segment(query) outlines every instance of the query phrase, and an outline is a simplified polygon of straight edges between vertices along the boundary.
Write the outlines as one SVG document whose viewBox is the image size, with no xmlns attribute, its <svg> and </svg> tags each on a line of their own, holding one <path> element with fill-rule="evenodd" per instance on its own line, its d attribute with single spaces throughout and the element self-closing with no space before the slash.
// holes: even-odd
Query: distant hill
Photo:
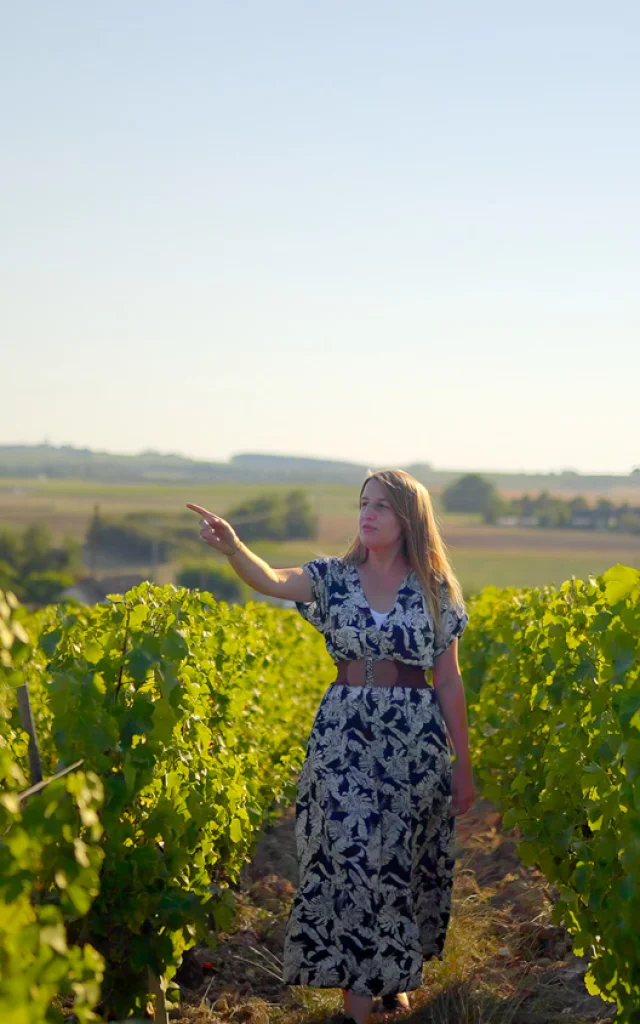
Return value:
<svg viewBox="0 0 640 1024">
<path fill-rule="evenodd" d="M 53 446 L 44 444 L 34 446 L 12 445 L 0 446 L 0 478 L 78 479 L 117 483 L 201 483 L 338 484 L 359 485 L 369 469 L 391 468 L 386 466 L 370 466 L 344 461 L 295 456 L 243 453 L 235 455 L 227 462 L 195 460 L 173 453 L 161 453 L 151 450 L 135 455 L 122 455 L 70 446 Z M 568 491 L 588 490 L 605 492 L 612 487 L 640 487 L 640 466 L 627 475 L 584 475 L 570 471 L 538 475 L 506 472 L 483 472 L 482 476 L 499 488 Z M 400 466 L 428 486 L 441 488 L 464 474 L 465 470 L 436 470 L 428 462 Z"/>
</svg>

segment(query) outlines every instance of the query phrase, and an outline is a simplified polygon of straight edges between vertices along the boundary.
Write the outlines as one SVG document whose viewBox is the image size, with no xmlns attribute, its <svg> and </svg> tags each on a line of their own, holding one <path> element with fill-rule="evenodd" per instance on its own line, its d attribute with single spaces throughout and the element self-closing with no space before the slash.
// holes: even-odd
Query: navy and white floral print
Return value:
<svg viewBox="0 0 640 1024">
<path fill-rule="evenodd" d="M 383 995 L 416 989 L 422 984 L 422 963 L 434 957 L 441 959 L 450 915 L 454 865 L 455 819 L 448 814 L 451 800 L 451 760 L 445 725 L 435 689 L 333 684 L 326 689 L 315 716 L 297 786 L 296 827 L 299 879 L 284 937 L 283 979 L 286 984 L 349 989 L 361 995 Z M 463 631 L 469 618 L 465 610 L 452 608 L 443 591 L 443 637 L 439 648 L 435 646 L 433 626 L 418 578 L 410 571 L 400 588 L 394 608 L 379 628 L 372 617 L 356 569 L 335 557 L 306 562 L 313 582 L 313 601 L 296 605 L 303 616 L 325 635 L 329 653 L 336 661 L 362 657 L 365 653 L 426 667 Z"/>
<path fill-rule="evenodd" d="M 295 602 L 299 613 L 325 636 L 327 650 L 334 661 L 358 659 L 371 654 L 378 659 L 393 658 L 414 666 L 430 668 L 435 658 L 449 647 L 454 638 L 461 635 L 470 620 L 466 610 L 452 603 L 444 579 L 440 586 L 440 605 L 442 621 L 442 636 L 436 639 L 433 621 L 419 577 L 412 568 L 405 577 L 398 591 L 396 602 L 387 619 L 378 628 L 372 615 L 355 565 L 343 561 L 338 555 L 313 559 L 303 564 L 312 580 L 313 599 L 310 603 Z"/>
</svg>

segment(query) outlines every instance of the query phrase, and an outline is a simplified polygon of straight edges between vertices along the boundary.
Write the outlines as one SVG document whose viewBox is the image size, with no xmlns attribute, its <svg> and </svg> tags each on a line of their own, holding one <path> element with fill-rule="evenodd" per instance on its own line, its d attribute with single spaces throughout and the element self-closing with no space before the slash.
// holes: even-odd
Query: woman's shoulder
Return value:
<svg viewBox="0 0 640 1024">
<path fill-rule="evenodd" d="M 309 562 L 313 562 L 319 565 L 321 564 L 333 567 L 341 565 L 343 560 L 340 556 L 330 555 L 317 555 L 308 560 L 305 564 L 309 564 Z"/>
<path fill-rule="evenodd" d="M 343 573 L 343 561 L 340 556 L 328 555 L 316 555 L 302 564 L 317 573 L 324 579 L 332 579 L 337 578 Z"/>
<path fill-rule="evenodd" d="M 449 585 L 447 579 L 444 575 L 436 573 L 433 577 L 435 588 L 434 596 L 438 596 L 441 609 L 447 607 L 450 601 L 450 596 Z M 426 593 L 425 585 L 417 571 L 414 568 L 409 574 L 407 582 L 407 586 L 411 589 L 420 594 L 423 599 L 426 598 Z"/>
</svg>

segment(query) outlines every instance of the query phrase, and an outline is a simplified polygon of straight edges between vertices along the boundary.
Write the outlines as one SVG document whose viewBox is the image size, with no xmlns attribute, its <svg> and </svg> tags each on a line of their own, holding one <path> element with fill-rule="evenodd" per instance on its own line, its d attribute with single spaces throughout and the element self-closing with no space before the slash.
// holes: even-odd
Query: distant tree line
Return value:
<svg viewBox="0 0 640 1024">
<path fill-rule="evenodd" d="M 192 512 L 185 511 L 175 515 L 160 514 L 150 511 L 130 513 L 123 517 L 104 517 L 97 505 L 86 535 L 87 559 L 90 565 L 97 556 L 104 556 L 130 564 L 164 563 L 184 554 L 193 553 L 196 546 L 202 548 L 197 521 Z M 226 511 L 223 517 L 229 521 L 243 541 L 285 541 L 314 539 L 318 532 L 318 520 L 303 489 L 294 489 L 284 493 L 276 491 L 261 494 Z"/>
<path fill-rule="evenodd" d="M 605 530 L 624 533 L 640 533 L 640 506 L 632 506 L 629 502 L 617 505 L 608 499 L 601 498 L 591 507 L 581 495 L 565 501 L 552 496 L 546 491 L 534 498 L 527 494 L 506 503 L 500 518 L 514 517 L 518 520 L 542 527 L 565 527 L 577 529 Z"/>
<path fill-rule="evenodd" d="M 607 499 L 599 499 L 594 506 L 590 506 L 584 497 L 580 496 L 567 500 L 551 495 L 546 489 L 537 496 L 523 495 L 518 498 L 504 499 L 492 484 L 479 474 L 466 474 L 442 492 L 442 503 L 447 512 L 480 514 L 485 523 L 501 525 L 519 525 L 538 526 L 542 528 L 565 528 L 596 529 L 630 533 L 640 533 L 640 506 L 633 506 L 627 502 L 618 505 Z"/>
</svg>

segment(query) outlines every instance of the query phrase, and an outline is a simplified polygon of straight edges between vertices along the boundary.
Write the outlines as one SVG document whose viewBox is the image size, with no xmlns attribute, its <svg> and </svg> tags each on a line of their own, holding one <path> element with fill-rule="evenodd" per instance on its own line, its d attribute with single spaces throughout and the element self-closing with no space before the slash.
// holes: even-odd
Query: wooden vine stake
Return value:
<svg viewBox="0 0 640 1024">
<path fill-rule="evenodd" d="M 21 726 L 29 735 L 28 753 L 32 784 L 37 784 L 43 780 L 41 760 L 32 712 L 27 683 L 17 687 L 17 697 Z"/>
<path fill-rule="evenodd" d="M 154 1014 L 155 1024 L 169 1024 L 165 999 L 165 992 L 166 984 L 165 979 L 156 975 L 149 966 L 147 968 L 149 991 L 155 997 Z"/>
</svg>

